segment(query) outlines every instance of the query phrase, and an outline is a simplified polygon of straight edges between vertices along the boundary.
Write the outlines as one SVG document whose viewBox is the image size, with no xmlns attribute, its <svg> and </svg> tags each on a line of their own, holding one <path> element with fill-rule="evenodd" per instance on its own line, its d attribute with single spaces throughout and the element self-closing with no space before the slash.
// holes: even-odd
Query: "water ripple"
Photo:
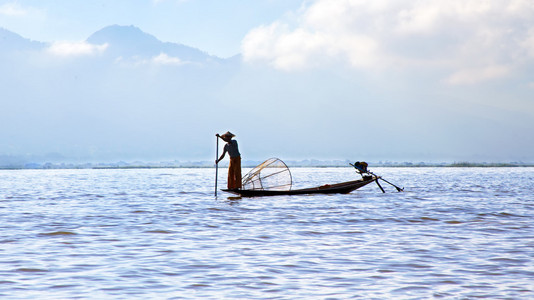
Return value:
<svg viewBox="0 0 534 300">
<path fill-rule="evenodd" d="M 397 193 L 393 190 L 383 195 L 374 184 L 347 195 L 246 198 L 231 197 L 222 192 L 215 198 L 213 194 L 213 173 L 211 169 L 123 170 L 38 170 L 0 171 L 0 243 L 0 295 L 2 299 L 134 298 L 181 299 L 322 299 L 359 298 L 366 299 L 491 298 L 534 299 L 534 168 L 380 168 L 374 171 L 405 187 L 406 193 Z M 295 169 L 294 179 L 304 178 L 301 187 L 352 179 L 354 174 L 344 169 Z"/>
</svg>

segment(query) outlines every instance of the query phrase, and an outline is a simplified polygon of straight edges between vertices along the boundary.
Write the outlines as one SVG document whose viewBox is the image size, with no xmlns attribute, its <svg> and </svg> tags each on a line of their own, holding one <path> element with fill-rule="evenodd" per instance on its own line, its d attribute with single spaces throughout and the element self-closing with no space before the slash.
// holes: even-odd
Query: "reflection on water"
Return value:
<svg viewBox="0 0 534 300">
<path fill-rule="evenodd" d="M 372 170 L 406 189 L 398 194 L 393 187 L 384 185 L 388 193 L 382 194 L 376 185 L 370 185 L 347 195 L 327 195 L 236 198 L 220 191 L 215 199 L 213 188 L 213 169 L 79 170 L 36 170 L 0 171 L 0 295 L 3 299 L 126 298 L 238 298 L 287 299 L 360 297 L 365 298 L 505 298 L 534 299 L 534 168 L 377 168 Z M 292 169 L 296 188 L 351 180 L 357 177 L 350 168 L 302 169 Z"/>
</svg>

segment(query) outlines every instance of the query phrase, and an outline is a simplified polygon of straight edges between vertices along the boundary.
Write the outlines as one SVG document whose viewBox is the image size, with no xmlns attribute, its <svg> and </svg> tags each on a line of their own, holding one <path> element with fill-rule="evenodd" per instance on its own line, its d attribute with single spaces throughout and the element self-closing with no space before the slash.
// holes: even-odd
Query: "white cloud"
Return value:
<svg viewBox="0 0 534 300">
<path fill-rule="evenodd" d="M 103 53 L 107 48 L 109 44 L 95 45 L 85 42 L 55 42 L 48 48 L 48 52 L 58 56 L 75 56 L 94 55 Z"/>
<path fill-rule="evenodd" d="M 182 3 L 190 1 L 188 0 L 152 0 L 152 3 L 157 4 L 155 5 L 165 2 L 169 2 Z"/>
<path fill-rule="evenodd" d="M 525 62 L 534 63 L 534 2 L 530 0 L 496 0 L 492 1 L 474 0 L 437 0 L 421 1 L 401 0 L 397 1 L 381 0 L 316 0 L 296 13 L 293 18 L 252 29 L 242 41 L 242 51 L 245 62 L 266 62 L 276 68 L 289 71 L 330 65 L 337 62 L 345 63 L 356 69 L 386 71 L 393 68 L 424 68 L 449 72 L 447 82 L 456 84 L 475 83 L 506 76 Z"/>
<path fill-rule="evenodd" d="M 6 3 L 2 5 L 0 5 L 0 15 L 11 16 L 23 16 L 27 14 L 27 10 L 23 8 L 19 5 L 16 3 Z"/>
<path fill-rule="evenodd" d="M 164 53 L 160 53 L 159 55 L 152 58 L 152 62 L 156 64 L 165 65 L 180 65 L 184 64 L 184 62 L 178 58 L 169 56 L 168 55 Z"/>
<path fill-rule="evenodd" d="M 180 66 L 191 63 L 190 62 L 184 61 L 176 57 L 172 57 L 165 53 L 160 53 L 159 55 L 151 57 L 144 57 L 136 56 L 125 58 L 121 56 L 115 59 L 114 63 L 126 67 L 134 67 L 151 66 L 149 65 L 156 66 Z"/>
<path fill-rule="evenodd" d="M 534 28 L 533 28 L 529 30 L 527 38 L 525 39 L 521 45 L 525 50 L 527 54 L 528 55 L 533 58 L 534 58 Z"/>
<path fill-rule="evenodd" d="M 352 35 L 346 34 L 331 35 L 324 32 L 317 32 L 313 33 L 307 30 L 300 28 L 292 31 L 284 24 L 278 23 L 274 23 L 269 26 L 263 26 L 255 29 L 248 34 L 243 41 L 243 56 L 246 61 L 262 60 L 268 61 L 275 67 L 279 69 L 288 70 L 317 66 L 325 62 L 325 56 L 328 58 L 334 58 L 340 56 L 345 56 L 354 66 L 365 66 L 373 63 L 375 59 L 374 52 L 376 45 L 375 41 L 365 36 Z"/>
<path fill-rule="evenodd" d="M 493 65 L 495 66 L 490 66 L 479 68 L 466 69 L 460 70 L 454 73 L 446 79 L 446 82 L 453 85 L 474 84 L 485 81 L 504 77 L 510 74 L 511 70 L 510 67 L 501 65 Z"/>
<path fill-rule="evenodd" d="M 28 22 L 34 23 L 37 21 L 42 21 L 47 18 L 47 14 L 46 10 L 34 6 L 24 5 L 20 5 L 18 2 L 20 1 L 13 1 L 9 3 L 0 4 L 0 16 L 6 19 L 1 21 L 22 21 L 24 25 L 28 26 Z"/>
</svg>

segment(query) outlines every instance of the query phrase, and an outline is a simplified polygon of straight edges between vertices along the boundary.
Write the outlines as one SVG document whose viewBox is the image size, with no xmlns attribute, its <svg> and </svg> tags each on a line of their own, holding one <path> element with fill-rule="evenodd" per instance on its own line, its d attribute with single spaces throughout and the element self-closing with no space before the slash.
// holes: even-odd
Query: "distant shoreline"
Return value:
<svg viewBox="0 0 534 300">
<path fill-rule="evenodd" d="M 39 170 L 62 169 L 143 169 L 196 168 L 214 168 L 213 163 L 204 161 L 194 162 L 179 162 L 174 162 L 148 163 L 140 162 L 128 163 L 124 162 L 110 163 L 84 163 L 80 164 L 72 163 L 49 163 L 39 164 L 35 163 L 27 164 L 16 164 L 0 166 L 0 170 Z M 505 163 L 500 163 L 484 162 L 480 163 L 470 162 L 435 163 L 431 162 L 427 163 L 423 162 L 416 163 L 408 162 L 379 162 L 377 163 L 369 162 L 369 168 L 383 167 L 406 168 L 422 168 L 426 167 L 443 168 L 489 168 L 512 167 L 534 167 L 534 163 L 513 162 Z M 317 161 L 289 161 L 285 163 L 291 168 L 327 168 L 350 167 L 348 161 Z M 248 161 L 243 163 L 243 168 L 253 168 L 262 162 L 259 161 Z M 228 164 L 224 163 L 219 165 L 220 168 L 226 168 Z"/>
</svg>

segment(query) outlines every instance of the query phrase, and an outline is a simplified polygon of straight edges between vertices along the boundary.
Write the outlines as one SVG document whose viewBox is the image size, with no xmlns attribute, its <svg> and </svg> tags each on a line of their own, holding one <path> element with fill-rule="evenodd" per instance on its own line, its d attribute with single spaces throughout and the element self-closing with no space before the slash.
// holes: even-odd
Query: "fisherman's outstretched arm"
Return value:
<svg viewBox="0 0 534 300">
<path fill-rule="evenodd" d="M 216 164 L 217 164 L 224 158 L 227 151 L 228 150 L 224 149 L 223 152 L 218 160 L 216 160 Z"/>
</svg>

